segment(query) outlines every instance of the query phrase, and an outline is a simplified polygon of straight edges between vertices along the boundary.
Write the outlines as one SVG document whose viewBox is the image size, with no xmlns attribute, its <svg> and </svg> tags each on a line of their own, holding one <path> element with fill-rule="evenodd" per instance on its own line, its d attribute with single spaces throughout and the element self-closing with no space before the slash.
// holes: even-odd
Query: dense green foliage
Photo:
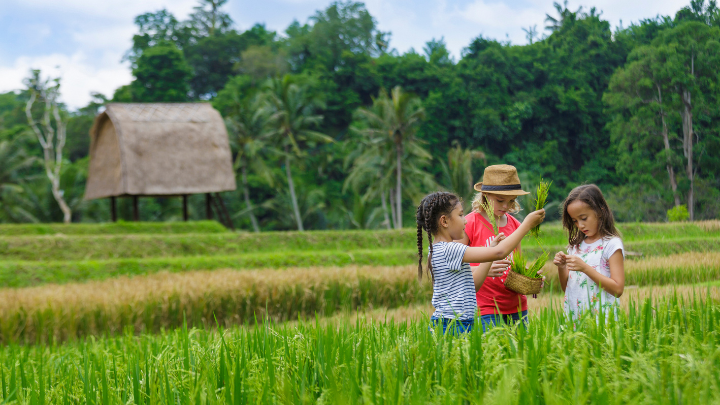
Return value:
<svg viewBox="0 0 720 405">
<path fill-rule="evenodd" d="M 4 346 L 0 351 L 1 396 L 5 402 L 40 403 L 158 404 L 273 403 L 376 403 L 403 404 L 428 403 L 663 403 L 713 403 L 718 401 L 720 366 L 717 343 L 720 326 L 720 306 L 698 299 L 685 300 L 674 298 L 630 304 L 629 311 L 604 322 L 588 316 L 574 324 L 552 309 L 530 318 L 529 327 L 501 327 L 483 335 L 481 327 L 460 338 L 428 331 L 428 322 L 378 323 L 364 320 L 344 321 L 339 325 L 301 322 L 293 326 L 266 324 L 256 327 L 215 331 L 182 329 L 157 335 L 128 336 L 110 339 L 92 339 L 62 346 Z"/>
<path fill-rule="evenodd" d="M 187 20 L 181 22 L 164 9 L 136 17 L 137 33 L 127 54 L 135 80 L 112 95 L 115 101 L 211 101 L 227 120 L 238 174 L 238 192 L 223 195 L 237 227 L 259 230 L 376 228 L 411 223 L 417 196 L 437 188 L 453 189 L 468 199 L 469 185 L 478 180 L 485 164 L 508 163 L 518 167 L 525 189 L 532 189 L 542 177 L 554 183 L 548 199 L 551 210 L 576 185 L 593 181 L 603 189 L 617 218 L 623 221 L 664 221 L 670 208 L 686 204 L 691 220 L 717 218 L 720 213 L 720 127 L 718 123 L 720 81 L 716 71 L 720 46 L 720 13 L 715 2 L 695 0 L 674 15 L 646 19 L 614 31 L 596 9 L 572 11 L 559 5 L 546 37 L 529 36 L 530 44 L 511 44 L 480 36 L 470 43 L 457 61 L 450 56 L 442 39 L 429 39 L 421 54 L 413 50 L 401 54 L 392 48 L 389 33 L 379 31 L 375 20 L 361 3 L 337 2 L 311 16 L 306 23 L 294 21 L 281 36 L 259 24 L 241 33 L 223 10 L 224 1 L 202 0 Z M 0 159 L 0 222 L 52 222 L 62 218 L 38 162 L 27 163 L 26 158 L 42 156 L 36 140 L 29 135 L 23 109 L 28 92 L 0 94 L 0 153 L 8 159 Z M 82 201 L 87 170 L 88 130 L 105 97 L 99 95 L 84 109 L 63 112 L 69 133 L 61 185 L 76 222 L 106 221 L 109 217 L 107 201 Z M 399 87 L 424 118 L 411 132 L 395 131 L 390 118 L 373 123 L 386 94 Z M 141 199 L 142 220 L 179 220 L 182 205 L 178 198 Z M 190 199 L 190 218 L 203 218 L 203 200 L 198 196 Z M 295 98 L 283 99 L 281 83 L 295 83 Z M 131 203 L 119 200 L 120 217 L 131 218 Z M 392 131 L 382 148 L 372 129 Z M 286 129 L 314 135 L 297 143 Z M 401 167 L 389 159 L 393 151 L 396 161 L 406 162 Z"/>
</svg>

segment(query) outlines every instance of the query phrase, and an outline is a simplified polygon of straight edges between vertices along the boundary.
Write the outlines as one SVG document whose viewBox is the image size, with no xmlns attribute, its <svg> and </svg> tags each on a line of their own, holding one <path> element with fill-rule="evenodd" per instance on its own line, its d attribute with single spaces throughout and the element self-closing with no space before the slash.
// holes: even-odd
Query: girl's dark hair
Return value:
<svg viewBox="0 0 720 405">
<path fill-rule="evenodd" d="M 417 209 L 416 213 L 417 233 L 418 261 L 418 279 L 421 280 L 422 276 L 422 266 L 423 244 L 422 231 L 424 230 L 428 234 L 429 252 L 427 263 L 428 271 L 434 280 L 434 276 L 431 263 L 433 235 L 438 232 L 439 218 L 443 215 L 449 215 L 455 207 L 460 201 L 459 197 L 453 193 L 443 192 L 435 192 L 424 197 Z"/>
<path fill-rule="evenodd" d="M 562 212 L 562 220 L 564 228 L 568 230 L 569 234 L 569 244 L 572 246 L 579 246 L 585 237 L 579 230 L 568 212 L 568 206 L 575 201 L 581 201 L 588 205 L 596 213 L 599 222 L 598 231 L 602 237 L 612 236 L 621 237 L 621 233 L 616 229 L 613 215 L 600 189 L 593 184 L 579 186 L 573 189 L 563 203 Z"/>
</svg>

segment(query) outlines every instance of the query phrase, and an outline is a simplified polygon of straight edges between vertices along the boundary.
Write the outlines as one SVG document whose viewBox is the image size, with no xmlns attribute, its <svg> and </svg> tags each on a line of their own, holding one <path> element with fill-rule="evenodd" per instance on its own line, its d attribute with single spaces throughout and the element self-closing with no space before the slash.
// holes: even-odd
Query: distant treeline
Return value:
<svg viewBox="0 0 720 405">
<path fill-rule="evenodd" d="M 381 31 L 362 3 L 336 2 L 309 18 L 306 23 L 294 22 L 280 35 L 259 24 L 241 33 L 223 10 L 224 0 L 202 0 L 188 20 L 182 22 L 164 9 L 137 16 L 132 48 L 126 54 L 135 80 L 115 91 L 110 100 L 96 93 L 93 102 L 77 111 L 63 110 L 68 134 L 61 185 L 76 222 L 108 221 L 108 201 L 82 201 L 88 164 L 89 128 L 104 102 L 161 102 L 210 101 L 226 117 L 237 170 L 238 192 L 223 194 L 237 227 L 250 230 L 381 228 L 414 224 L 414 205 L 422 194 L 436 188 L 454 190 L 468 199 L 486 164 L 515 164 L 527 189 L 543 178 L 553 180 L 550 210 L 577 184 L 592 182 L 602 187 L 619 221 L 665 221 L 668 209 L 685 205 L 692 219 L 712 219 L 720 215 L 720 14 L 714 2 L 695 0 L 672 16 L 657 16 L 613 30 L 597 9 L 571 10 L 556 3 L 543 28 L 527 27 L 527 44 L 517 45 L 478 36 L 464 49 L 458 61 L 450 55 L 442 38 L 430 40 L 422 50 L 400 53 L 392 48 L 391 33 Z M 63 219 L 38 159 L 43 153 L 28 125 L 25 109 L 30 91 L 0 94 L 0 222 L 49 222 Z M 176 220 L 182 217 L 180 198 L 141 199 L 142 220 Z M 204 199 L 199 195 L 190 199 L 191 218 L 203 218 Z M 120 217 L 131 219 L 131 202 L 120 200 Z"/>
</svg>

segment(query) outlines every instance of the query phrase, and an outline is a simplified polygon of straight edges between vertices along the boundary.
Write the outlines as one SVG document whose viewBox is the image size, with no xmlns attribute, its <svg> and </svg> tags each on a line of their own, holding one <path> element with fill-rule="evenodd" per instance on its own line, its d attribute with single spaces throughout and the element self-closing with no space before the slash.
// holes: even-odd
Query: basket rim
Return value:
<svg viewBox="0 0 720 405">
<path fill-rule="evenodd" d="M 518 277 L 525 280 L 532 282 L 542 282 L 542 278 L 531 278 L 516 272 L 511 269 L 509 269 L 508 274 L 513 273 L 514 277 Z"/>
</svg>

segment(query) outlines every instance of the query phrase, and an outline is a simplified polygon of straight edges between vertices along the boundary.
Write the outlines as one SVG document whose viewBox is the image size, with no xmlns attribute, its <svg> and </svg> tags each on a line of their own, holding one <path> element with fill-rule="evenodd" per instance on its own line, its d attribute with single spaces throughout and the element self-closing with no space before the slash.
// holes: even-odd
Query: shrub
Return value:
<svg viewBox="0 0 720 405">
<path fill-rule="evenodd" d="M 675 207 L 674 207 L 667 211 L 667 218 L 669 222 L 683 222 L 689 220 L 689 213 L 686 205 L 680 205 Z"/>
</svg>

